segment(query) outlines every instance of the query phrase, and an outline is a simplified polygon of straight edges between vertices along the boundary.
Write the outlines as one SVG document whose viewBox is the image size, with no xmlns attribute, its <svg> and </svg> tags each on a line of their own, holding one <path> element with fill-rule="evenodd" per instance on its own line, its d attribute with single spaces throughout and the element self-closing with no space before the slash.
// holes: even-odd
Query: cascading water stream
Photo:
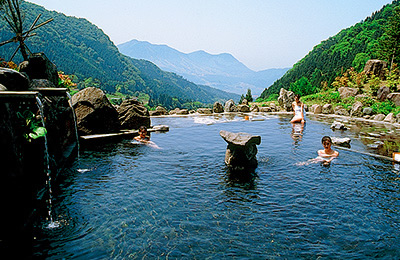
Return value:
<svg viewBox="0 0 400 260">
<path fill-rule="evenodd" d="M 46 167 L 45 168 L 46 173 L 48 180 L 47 178 L 46 184 L 48 188 L 49 193 L 48 206 L 48 214 L 50 222 L 47 227 L 50 228 L 55 228 L 59 227 L 59 223 L 58 222 L 54 222 L 52 216 L 52 197 L 51 178 L 50 161 L 48 149 L 47 134 L 45 134 L 44 137 L 45 158 Z M 42 123 L 42 126 L 45 128 L 43 104 L 39 97 L 40 96 L 36 96 L 36 101 L 38 108 L 39 109 Z"/>
<path fill-rule="evenodd" d="M 74 122 L 75 132 L 77 145 L 78 153 L 78 157 L 79 159 L 80 146 L 79 142 L 79 138 L 77 126 L 77 121 L 75 111 L 72 104 L 72 98 L 69 92 L 65 92 L 67 93 L 67 96 L 69 100 L 68 102 L 72 111 Z"/>
</svg>

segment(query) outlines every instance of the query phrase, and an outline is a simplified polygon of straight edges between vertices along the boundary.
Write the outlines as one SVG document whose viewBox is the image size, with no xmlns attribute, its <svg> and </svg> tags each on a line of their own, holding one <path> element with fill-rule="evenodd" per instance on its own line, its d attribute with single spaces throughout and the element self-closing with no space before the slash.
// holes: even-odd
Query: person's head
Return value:
<svg viewBox="0 0 400 260">
<path fill-rule="evenodd" d="M 147 133 L 147 128 L 144 126 L 140 126 L 139 131 L 139 133 L 141 137 L 145 137 Z"/>
<path fill-rule="evenodd" d="M 332 143 L 332 141 L 330 137 L 328 136 L 324 136 L 321 141 L 322 144 L 325 149 L 329 149 L 331 147 Z"/>
<path fill-rule="evenodd" d="M 295 97 L 295 101 L 298 102 L 300 101 L 300 95 L 296 94 Z"/>
</svg>

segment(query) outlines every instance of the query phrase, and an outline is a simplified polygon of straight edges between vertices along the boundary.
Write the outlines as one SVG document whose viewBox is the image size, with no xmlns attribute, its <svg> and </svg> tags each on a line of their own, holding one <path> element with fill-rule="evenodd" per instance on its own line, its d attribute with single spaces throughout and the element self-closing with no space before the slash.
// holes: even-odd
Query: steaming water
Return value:
<svg viewBox="0 0 400 260">
<path fill-rule="evenodd" d="M 150 139 L 162 149 L 157 149 L 144 145 L 132 145 L 130 140 L 81 151 L 80 160 L 64 173 L 66 177 L 54 198 L 53 209 L 61 226 L 56 229 L 44 229 L 38 234 L 34 251 L 35 256 L 57 259 L 114 259 L 146 258 L 221 259 L 225 258 L 254 259 L 285 259 L 312 258 L 365 259 L 371 258 L 400 259 L 400 174 L 391 163 L 348 151 L 340 151 L 340 157 L 327 167 L 320 164 L 298 165 L 317 155 L 316 151 L 321 148 L 320 140 L 323 135 L 335 135 L 339 137 L 350 133 L 332 132 L 326 123 L 309 121 L 302 132 L 293 128 L 288 117 L 254 117 L 247 121 L 240 117 L 152 118 L 152 125 L 165 124 L 170 126 L 170 133 L 153 133 Z M 220 130 L 249 133 L 262 136 L 262 143 L 258 147 L 258 157 L 259 165 L 255 173 L 258 177 L 242 182 L 230 178 L 224 163 L 226 144 L 219 135 Z M 361 143 L 352 139 L 353 148 L 360 150 L 365 149 Z"/>
</svg>

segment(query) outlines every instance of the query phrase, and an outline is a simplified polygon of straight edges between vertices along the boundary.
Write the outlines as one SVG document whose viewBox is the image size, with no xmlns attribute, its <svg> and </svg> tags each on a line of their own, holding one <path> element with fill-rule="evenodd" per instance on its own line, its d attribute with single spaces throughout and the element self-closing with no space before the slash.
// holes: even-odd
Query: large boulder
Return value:
<svg viewBox="0 0 400 260">
<path fill-rule="evenodd" d="M 379 88 L 377 92 L 377 99 L 380 101 L 384 101 L 386 100 L 388 95 L 390 94 L 390 90 L 389 87 L 385 86 L 383 86 Z"/>
<path fill-rule="evenodd" d="M 21 73 L 15 70 L 6 68 L 0 68 L 0 84 L 4 86 L 7 90 L 12 91 L 23 91 L 28 89 L 29 87 L 29 81 L 28 77 Z"/>
<path fill-rule="evenodd" d="M 150 116 L 148 111 L 146 107 L 140 102 L 136 99 L 125 99 L 118 108 L 118 115 L 122 130 L 123 129 L 139 129 L 140 126 L 150 127 Z"/>
<path fill-rule="evenodd" d="M 212 114 L 213 112 L 213 110 L 209 108 L 198 108 L 197 111 L 199 114 Z"/>
<path fill-rule="evenodd" d="M 385 68 L 387 68 L 388 64 L 386 61 L 378 60 L 368 60 L 364 68 L 364 73 L 367 75 L 374 75 L 382 79 L 385 77 Z"/>
<path fill-rule="evenodd" d="M 322 113 L 325 114 L 332 114 L 333 112 L 333 108 L 331 104 L 325 104 L 322 108 Z"/>
<path fill-rule="evenodd" d="M 400 93 L 390 93 L 387 97 L 387 99 L 393 102 L 396 106 L 400 106 Z"/>
<path fill-rule="evenodd" d="M 315 114 L 320 114 L 322 113 L 322 109 L 321 105 L 315 104 L 313 106 L 312 104 L 311 111 L 312 112 Z"/>
<path fill-rule="evenodd" d="M 224 108 L 221 103 L 217 101 L 217 102 L 214 103 L 213 108 L 213 112 L 216 113 L 222 113 L 224 112 Z"/>
<path fill-rule="evenodd" d="M 363 105 L 360 101 L 356 101 L 353 105 L 351 110 L 350 112 L 350 116 L 355 117 L 362 117 L 363 113 Z"/>
<path fill-rule="evenodd" d="M 351 139 L 347 137 L 342 138 L 336 137 L 331 137 L 332 143 L 332 144 L 336 145 L 350 148 L 352 146 L 350 145 Z"/>
<path fill-rule="evenodd" d="M 385 117 L 384 122 L 395 123 L 396 121 L 396 119 L 393 113 L 390 113 Z"/>
<path fill-rule="evenodd" d="M 260 110 L 258 106 L 259 105 L 253 104 L 252 104 L 250 108 L 250 111 L 253 112 L 259 112 Z"/>
<path fill-rule="evenodd" d="M 341 100 L 342 99 L 350 97 L 355 97 L 357 95 L 358 91 L 358 89 L 356 88 L 345 87 L 341 87 L 338 89 L 340 96 Z"/>
<path fill-rule="evenodd" d="M 163 107 L 161 106 L 157 106 L 155 110 L 153 111 L 149 111 L 150 116 L 157 116 L 166 115 L 168 114 L 167 110 Z"/>
<path fill-rule="evenodd" d="M 57 67 L 46 57 L 44 53 L 37 53 L 30 56 L 28 60 L 21 63 L 19 67 L 19 71 L 27 74 L 30 79 L 46 79 L 53 83 L 57 88 L 59 81 Z"/>
<path fill-rule="evenodd" d="M 225 162 L 229 169 L 235 171 L 244 171 L 251 170 L 256 168 L 258 164 L 256 156 L 257 154 L 257 147 L 255 147 L 261 143 L 261 137 L 252 135 L 247 133 L 234 133 L 223 130 L 221 130 L 220 135 L 228 144 L 225 157 Z"/>
<path fill-rule="evenodd" d="M 293 111 L 292 104 L 295 100 L 295 95 L 292 91 L 288 91 L 281 87 L 280 92 L 278 99 L 279 105 L 286 111 Z"/>
<path fill-rule="evenodd" d="M 110 133 L 118 131 L 120 127 L 117 111 L 107 98 L 104 92 L 100 89 L 93 87 L 88 87 L 73 95 L 72 102 L 76 115 L 78 129 L 79 135 L 86 135 L 95 134 Z"/>
<path fill-rule="evenodd" d="M 46 79 L 32 79 L 30 83 L 29 88 L 33 89 L 38 88 L 55 88 L 54 84 L 48 80 Z"/>
<path fill-rule="evenodd" d="M 227 112 L 235 112 L 239 111 L 237 109 L 237 107 L 232 99 L 228 100 L 225 104 L 224 111 Z"/>
<path fill-rule="evenodd" d="M 344 116 L 348 116 L 351 114 L 342 106 L 337 106 L 336 108 L 335 106 L 334 113 L 334 114 Z"/>
<path fill-rule="evenodd" d="M 248 105 L 241 103 L 243 104 L 238 105 L 237 108 L 238 112 L 240 112 L 245 113 L 250 112 L 250 107 Z"/>
</svg>

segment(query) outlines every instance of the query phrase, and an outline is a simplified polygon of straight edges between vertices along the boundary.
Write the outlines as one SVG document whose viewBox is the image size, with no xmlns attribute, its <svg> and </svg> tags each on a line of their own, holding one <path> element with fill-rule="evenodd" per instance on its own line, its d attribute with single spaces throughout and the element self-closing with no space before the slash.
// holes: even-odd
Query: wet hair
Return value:
<svg viewBox="0 0 400 260">
<path fill-rule="evenodd" d="M 296 97 L 300 99 L 300 95 L 298 94 L 293 95 L 295 96 L 295 99 Z"/>
<path fill-rule="evenodd" d="M 139 131 L 139 132 L 146 131 L 147 131 L 147 130 L 146 126 L 140 126 Z"/>
<path fill-rule="evenodd" d="M 321 143 L 325 143 L 323 142 L 328 141 L 331 143 L 332 143 L 332 141 L 331 137 L 327 136 L 324 136 L 321 141 Z"/>
</svg>

